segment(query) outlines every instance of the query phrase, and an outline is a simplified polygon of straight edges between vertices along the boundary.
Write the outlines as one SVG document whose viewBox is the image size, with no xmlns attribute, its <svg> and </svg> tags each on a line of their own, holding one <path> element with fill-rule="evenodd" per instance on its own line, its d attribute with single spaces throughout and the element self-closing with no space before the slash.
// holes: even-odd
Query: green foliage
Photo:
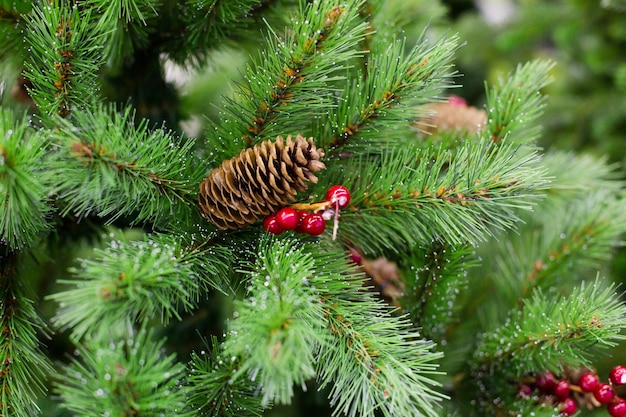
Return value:
<svg viewBox="0 0 626 417">
<path fill-rule="evenodd" d="M 66 365 L 56 381 L 55 390 L 64 400 L 64 407 L 73 412 L 77 416 L 92 416 L 96 414 L 123 415 L 159 415 L 172 413 L 181 417 L 194 415 L 183 411 L 184 403 L 180 381 L 183 376 L 184 367 L 175 361 L 175 354 L 165 355 L 163 351 L 164 340 L 154 340 L 153 331 L 143 328 L 136 330 L 131 327 L 121 326 L 102 330 L 99 337 L 91 338 L 84 347 L 77 348 L 77 356 Z"/>
<path fill-rule="evenodd" d="M 254 382 L 244 378 L 232 379 L 240 363 L 236 357 L 227 358 L 220 349 L 217 338 L 213 337 L 211 345 L 205 347 L 211 351 L 203 350 L 193 354 L 189 366 L 187 401 L 189 409 L 199 410 L 200 415 L 213 417 L 222 416 L 226 417 L 253 416 L 261 416 L 263 411 L 261 400 L 254 392 Z"/>
<path fill-rule="evenodd" d="M 311 2 L 304 6 L 292 28 L 282 37 L 272 29 L 266 37 L 267 48 L 248 66 L 244 76 L 246 81 L 237 88 L 237 100 L 227 100 L 224 105 L 224 112 L 221 116 L 221 121 L 207 139 L 216 149 L 225 149 L 225 156 L 232 157 L 241 149 L 265 139 L 272 139 L 287 132 L 306 132 L 309 128 L 312 117 L 321 117 L 332 104 L 329 100 L 333 93 L 332 82 L 343 79 L 348 61 L 363 53 L 354 47 L 364 35 L 366 25 L 357 23 L 359 6 L 363 0 L 350 0 L 346 2 L 326 1 Z"/>
<path fill-rule="evenodd" d="M 19 249 L 33 244 L 43 231 L 49 228 L 48 217 L 51 210 L 49 198 L 49 188 L 52 182 L 52 177 L 49 172 L 50 166 L 49 160 L 45 157 L 48 151 L 48 145 L 42 135 L 29 128 L 26 115 L 18 117 L 9 109 L 0 108 L 0 241 L 10 250 Z"/>
<path fill-rule="evenodd" d="M 38 335 L 48 330 L 46 326 L 35 310 L 35 304 L 26 292 L 20 279 L 15 270 L 15 257 L 6 257 L 0 254 L 0 359 L 0 411 L 4 416 L 29 417 L 39 414 L 40 410 L 36 403 L 36 399 L 46 392 L 45 378 L 52 372 L 52 367 L 49 359 L 42 350 Z"/>
<path fill-rule="evenodd" d="M 73 111 L 89 106 L 98 95 L 97 90 L 98 84 L 97 80 L 98 70 L 101 65 L 102 34 L 95 31 L 91 26 L 91 9 L 80 9 L 71 5 L 70 1 L 62 1 L 58 4 L 45 7 L 35 6 L 28 16 L 29 28 L 26 39 L 29 45 L 29 60 L 25 62 L 26 76 L 32 84 L 31 96 L 39 108 L 43 119 L 51 126 L 56 115 L 66 119 Z"/>
<path fill-rule="evenodd" d="M 201 168 L 193 165 L 193 140 L 183 143 L 170 132 L 164 129 L 148 130 L 148 122 L 144 120 L 137 125 L 133 124 L 133 111 L 129 106 L 119 113 L 112 107 L 99 106 L 86 111 L 75 112 L 73 122 L 59 120 L 60 128 L 51 134 L 57 145 L 54 167 L 58 180 L 54 190 L 63 204 L 61 213 L 81 217 L 95 215 L 105 218 L 107 222 L 112 222 L 121 217 L 132 216 L 132 223 L 152 222 L 163 227 L 171 227 L 189 222 L 196 214 L 196 184 L 201 180 Z"/>
<path fill-rule="evenodd" d="M 144 240 L 127 242 L 118 240 L 112 240 L 104 250 L 96 250 L 94 258 L 81 260 L 80 268 L 70 269 L 77 279 L 59 280 L 59 284 L 68 285 L 69 289 L 52 294 L 49 298 L 61 304 L 55 322 L 60 327 L 70 327 L 73 338 L 77 340 L 88 334 L 99 331 L 100 327 L 113 328 L 137 320 L 141 322 L 157 318 L 165 324 L 172 318 L 181 319 L 180 311 L 189 312 L 197 307 L 200 295 L 211 289 L 220 289 L 224 286 L 230 256 L 226 250 L 205 244 L 210 236 L 183 236 L 175 237 L 164 234 L 146 236 Z"/>
<path fill-rule="evenodd" d="M 550 82 L 562 74 L 558 59 L 529 59 L 495 83 L 485 83 L 487 123 L 476 130 L 437 130 L 431 137 L 422 129 L 425 115 L 458 78 L 454 62 L 464 38 L 436 28 L 444 10 L 439 2 L 363 0 L 321 1 L 89 0 L 0 6 L 0 27 L 9 37 L 0 54 L 0 88 L 0 295 L 2 415 L 35 416 L 37 398 L 52 384 L 54 393 L 40 403 L 51 416 L 84 415 L 277 416 L 333 413 L 337 417 L 553 414 L 555 409 L 517 398 L 515 386 L 546 368 L 565 373 L 597 364 L 598 357 L 624 339 L 626 308 L 612 284 L 593 276 L 603 276 L 626 228 L 623 181 L 607 160 L 557 152 L 544 153 L 537 143 Z M 209 170 L 257 142 L 291 134 L 311 137 L 325 152 L 325 168 L 295 204 L 324 214 L 328 229 L 318 237 L 294 232 L 269 237 L 259 222 L 241 230 L 218 230 L 199 216 L 198 184 Z M 347 253 L 383 259 L 400 275 L 394 295 L 384 290 L 390 277 L 375 275 Z M 195 120 L 211 114 L 206 130 L 186 136 L 177 133 L 182 92 L 196 89 L 184 108 Z M 42 294 L 41 313 L 58 330 L 44 355 L 39 339 L 47 332 L 31 298 L 22 287 L 28 284 Z M 353 198 L 339 213 L 322 199 L 333 184 L 346 185 Z M 179 90 L 162 73 L 173 62 L 185 64 L 192 81 Z M 32 100 L 24 117 L 9 109 L 25 98 L 11 91 L 21 72 Z M 278 172 L 290 177 L 288 158 L 280 154 Z M 50 363 L 46 355 L 58 363 L 58 376 L 49 384 Z M 94 236 L 104 225 L 111 234 L 106 244 Z M 196 80 L 204 76 L 217 88 L 205 89 Z M 9 25 L 28 25 L 23 33 Z M 223 82 L 238 72 L 241 78 Z"/>
<path fill-rule="evenodd" d="M 588 285 L 582 284 L 565 297 L 560 293 L 546 294 L 539 290 L 535 291 L 530 298 L 523 300 L 523 307 L 513 311 L 503 326 L 490 333 L 480 341 L 474 354 L 474 360 L 478 369 L 511 373 L 515 376 L 524 368 L 527 372 L 558 371 L 565 367 L 590 367 L 592 359 L 597 350 L 611 348 L 626 337 L 620 333 L 626 328 L 623 318 L 626 314 L 626 305 L 616 296 L 614 287 L 603 288 L 597 279 L 594 283 Z M 558 357 L 559 361 L 555 363 L 553 357 Z"/>
<path fill-rule="evenodd" d="M 497 148 L 489 138 L 469 142 L 458 151 L 440 150 L 437 159 L 429 160 L 430 152 L 409 144 L 402 150 L 389 152 L 378 162 L 367 159 L 350 162 L 344 170 L 346 178 L 344 182 L 355 194 L 350 210 L 342 214 L 342 236 L 368 252 L 374 253 L 428 243 L 435 237 L 455 245 L 481 242 L 496 231 L 510 229 L 518 220 L 518 210 L 529 210 L 538 196 L 537 192 L 545 186 L 546 180 L 538 164 L 538 154 L 533 150 L 506 143 Z"/>
<path fill-rule="evenodd" d="M 97 20 L 95 24 L 96 31 L 103 34 L 102 43 L 104 47 L 103 53 L 108 65 L 117 70 L 125 61 L 132 60 L 132 56 L 136 49 L 148 46 L 148 37 L 150 29 L 146 21 L 157 16 L 157 8 L 160 4 L 160 0 L 115 0 L 111 1 L 101 0 L 89 0 L 86 5 L 95 12 Z"/>
<path fill-rule="evenodd" d="M 454 74 L 451 62 L 453 55 L 458 46 L 458 38 L 450 35 L 429 46 L 424 36 L 404 57 L 405 44 L 404 40 L 393 40 L 386 49 L 368 57 L 366 64 L 367 71 L 366 75 L 358 73 L 348 82 L 342 97 L 336 102 L 337 111 L 329 114 L 330 120 L 323 118 L 320 122 L 320 145 L 336 147 L 346 145 L 351 149 L 355 146 L 360 146 L 361 152 L 365 149 L 371 150 L 376 145 L 380 146 L 381 142 L 390 143 L 404 143 L 410 133 L 410 123 L 417 114 L 416 107 L 433 99 L 449 82 L 450 77 Z M 387 129 L 391 125 L 400 124 L 404 122 L 405 128 Z"/>
</svg>

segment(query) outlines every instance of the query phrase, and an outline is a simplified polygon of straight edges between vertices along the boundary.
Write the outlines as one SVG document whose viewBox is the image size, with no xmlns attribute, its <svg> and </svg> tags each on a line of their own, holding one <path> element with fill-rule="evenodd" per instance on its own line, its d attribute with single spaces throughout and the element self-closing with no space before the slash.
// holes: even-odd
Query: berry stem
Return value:
<svg viewBox="0 0 626 417">
<path fill-rule="evenodd" d="M 291 207 L 297 210 L 306 210 L 316 212 L 327 209 L 331 207 L 332 207 L 332 203 L 328 201 L 321 201 L 323 202 L 309 203 L 299 203 L 290 205 L 290 208 Z"/>
</svg>

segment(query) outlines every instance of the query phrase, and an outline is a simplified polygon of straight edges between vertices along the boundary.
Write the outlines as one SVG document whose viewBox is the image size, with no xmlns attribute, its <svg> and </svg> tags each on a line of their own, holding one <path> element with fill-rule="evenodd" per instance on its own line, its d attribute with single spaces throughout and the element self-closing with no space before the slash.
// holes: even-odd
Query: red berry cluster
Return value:
<svg viewBox="0 0 626 417">
<path fill-rule="evenodd" d="M 275 214 L 270 215 L 265 218 L 263 224 L 263 228 L 268 232 L 274 234 L 279 234 L 285 231 L 292 230 L 299 233 L 305 233 L 314 236 L 319 235 L 324 232 L 326 225 L 325 219 L 322 213 L 318 212 L 328 209 L 333 209 L 337 210 L 347 207 L 350 201 L 350 194 L 346 187 L 339 185 L 335 185 L 330 187 L 326 194 L 326 198 L 323 202 L 319 203 L 295 205 L 292 207 L 283 207 Z M 299 209 L 300 206 L 304 206 L 316 210 L 312 212 L 306 209 Z"/>
<path fill-rule="evenodd" d="M 578 409 L 578 405 L 572 395 L 578 394 L 578 400 L 585 399 L 585 395 L 589 397 L 587 403 L 597 407 L 606 405 L 608 413 L 611 417 L 626 417 L 626 401 L 617 395 L 616 388 L 622 385 L 626 385 L 626 366 L 619 365 L 612 368 L 609 375 L 609 382 L 602 382 L 594 372 L 583 372 L 578 379 L 577 385 L 563 378 L 557 378 L 550 370 L 538 375 L 528 384 L 524 383 L 518 387 L 518 395 L 529 399 L 534 389 L 539 393 L 543 401 L 547 401 L 557 406 L 562 416 L 572 416 Z"/>
</svg>

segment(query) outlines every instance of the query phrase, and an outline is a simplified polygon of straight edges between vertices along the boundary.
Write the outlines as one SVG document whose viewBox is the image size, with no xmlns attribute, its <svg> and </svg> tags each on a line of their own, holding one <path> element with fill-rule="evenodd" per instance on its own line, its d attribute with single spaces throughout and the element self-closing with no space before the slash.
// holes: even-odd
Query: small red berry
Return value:
<svg viewBox="0 0 626 417">
<path fill-rule="evenodd" d="M 326 224 L 323 218 L 320 214 L 316 213 L 312 213 L 304 218 L 303 223 L 303 227 L 306 233 L 313 236 L 320 235 L 325 230 Z"/>
<path fill-rule="evenodd" d="M 524 398 L 530 398 L 530 397 L 532 393 L 532 389 L 529 385 L 525 384 L 520 384 L 518 387 L 517 393 L 519 397 Z"/>
<path fill-rule="evenodd" d="M 582 374 L 579 379 L 578 384 L 583 391 L 588 392 L 593 392 L 597 387 L 599 383 L 599 380 L 597 375 L 591 372 L 587 372 Z"/>
<path fill-rule="evenodd" d="M 626 366 L 620 365 L 619 365 L 612 368 L 609 375 L 610 381 L 615 385 L 622 385 L 626 384 Z"/>
<path fill-rule="evenodd" d="M 559 410 L 562 415 L 570 416 L 576 413 L 577 409 L 577 405 L 575 401 L 571 398 L 568 397 L 563 400 L 560 404 Z"/>
<path fill-rule="evenodd" d="M 351 197 L 349 190 L 345 187 L 341 185 L 334 185 L 327 190 L 326 196 L 326 200 L 332 203 L 334 208 L 336 204 L 340 210 L 347 207 L 350 201 Z"/>
<path fill-rule="evenodd" d="M 561 379 L 555 385 L 552 390 L 554 395 L 560 400 L 564 400 L 569 397 L 570 393 L 570 391 L 569 382 L 565 380 Z"/>
<path fill-rule="evenodd" d="M 592 392 L 597 401 L 604 404 L 608 404 L 613 400 L 614 396 L 614 391 L 608 383 L 602 383 Z"/>
<path fill-rule="evenodd" d="M 299 210 L 297 211 L 298 217 L 298 223 L 295 229 L 296 232 L 301 233 L 306 233 L 306 231 L 304 228 L 304 219 L 313 213 L 311 213 L 305 210 Z"/>
<path fill-rule="evenodd" d="M 263 228 L 268 232 L 276 235 L 281 233 L 284 231 L 278 223 L 278 222 L 275 215 L 269 215 L 264 219 L 263 224 Z"/>
<path fill-rule="evenodd" d="M 557 381 L 555 375 L 551 371 L 547 371 L 539 375 L 536 379 L 536 384 L 537 388 L 545 393 L 550 392 L 556 384 Z"/>
<path fill-rule="evenodd" d="M 626 400 L 622 399 L 623 398 L 616 397 L 614 401 L 607 405 L 607 411 L 611 417 L 626 417 Z"/>
<path fill-rule="evenodd" d="M 295 229 L 298 224 L 299 219 L 298 214 L 296 210 L 290 207 L 282 207 L 276 214 L 276 220 L 279 226 L 284 230 L 291 230 Z"/>
</svg>

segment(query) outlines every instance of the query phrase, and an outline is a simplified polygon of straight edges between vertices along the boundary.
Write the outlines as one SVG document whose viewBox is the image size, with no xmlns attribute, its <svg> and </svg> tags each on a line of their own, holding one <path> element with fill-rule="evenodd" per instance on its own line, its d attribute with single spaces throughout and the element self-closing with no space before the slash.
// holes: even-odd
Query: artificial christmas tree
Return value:
<svg viewBox="0 0 626 417">
<path fill-rule="evenodd" d="M 536 122 L 546 103 L 541 91 L 550 81 L 551 61 L 529 61 L 486 89 L 485 113 L 446 98 L 455 76 L 453 61 L 460 39 L 429 26 L 414 45 L 398 35 L 437 16 L 439 9 L 430 2 L 339 1 L 87 1 L 0 2 L 4 36 L 0 120 L 0 190 L 1 416 L 217 416 L 276 415 L 399 416 L 568 415 L 586 407 L 618 416 L 622 411 L 620 367 L 605 378 L 594 370 L 600 354 L 624 338 L 626 307 L 604 271 L 626 225 L 622 183 L 606 161 L 562 152 L 543 153 L 536 145 L 540 131 Z M 194 106 L 163 78 L 163 62 L 184 64 L 200 74 L 240 63 L 237 50 L 250 56 L 222 100 L 201 89 L 207 119 L 197 139 L 182 135 L 180 121 Z M 371 278 L 381 293 L 365 285 Z M 248 42 L 263 33 L 262 44 Z M 409 10 L 421 19 L 406 19 Z M 392 282 L 396 291 L 383 291 Z"/>
</svg>

